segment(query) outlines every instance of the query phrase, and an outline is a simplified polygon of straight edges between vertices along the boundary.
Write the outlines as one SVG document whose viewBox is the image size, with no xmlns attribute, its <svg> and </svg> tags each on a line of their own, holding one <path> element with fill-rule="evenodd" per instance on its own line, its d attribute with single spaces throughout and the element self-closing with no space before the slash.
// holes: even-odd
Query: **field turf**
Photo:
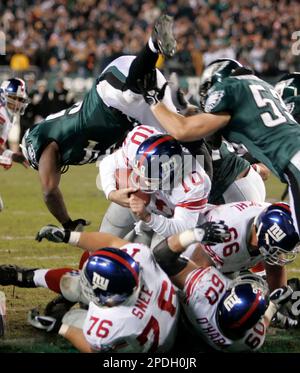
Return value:
<svg viewBox="0 0 300 373">
<path fill-rule="evenodd" d="M 0 193 L 6 207 L 0 214 L 0 264 L 6 264 L 10 263 L 34 268 L 77 267 L 81 254 L 81 250 L 70 246 L 53 244 L 45 241 L 39 243 L 34 240 L 37 231 L 43 226 L 50 223 L 58 224 L 48 211 L 43 202 L 37 172 L 30 169 L 26 170 L 20 166 L 16 165 L 9 171 L 0 170 Z M 5 291 L 7 302 L 7 326 L 5 338 L 0 339 L 0 352 L 76 352 L 71 346 L 60 337 L 52 336 L 40 331 L 36 330 L 27 323 L 27 311 L 33 308 L 37 308 L 42 312 L 45 305 L 56 295 L 46 289 L 23 289 L 10 286 L 5 288 L 0 286 L 0 290 Z M 91 221 L 88 231 L 98 230 L 99 224 L 108 205 L 103 194 L 96 188 L 96 179 L 98 172 L 96 165 L 71 167 L 67 174 L 62 176 L 61 188 L 64 194 L 67 206 L 72 218 L 84 218 Z M 262 352 L 300 352 L 300 329 L 289 332 L 271 328 Z M 275 178 L 271 178 L 267 184 L 268 196 L 271 200 L 279 200 L 284 187 Z M 300 256 L 294 263 L 288 266 L 289 277 L 300 277 Z"/>
</svg>

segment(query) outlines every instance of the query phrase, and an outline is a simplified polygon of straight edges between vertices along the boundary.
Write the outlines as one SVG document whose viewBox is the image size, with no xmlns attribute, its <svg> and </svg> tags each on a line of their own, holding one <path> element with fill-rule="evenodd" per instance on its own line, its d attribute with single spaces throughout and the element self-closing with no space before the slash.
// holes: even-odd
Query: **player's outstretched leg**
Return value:
<svg viewBox="0 0 300 373">
<path fill-rule="evenodd" d="M 13 285 L 19 287 L 32 288 L 36 287 L 36 286 L 33 280 L 34 274 L 35 269 L 22 268 L 15 265 L 1 265 L 0 268 L 0 285 L 4 286 Z"/>
<path fill-rule="evenodd" d="M 126 80 L 126 86 L 135 93 L 140 93 L 136 83 L 138 79 L 143 79 L 144 76 L 154 70 L 160 52 L 165 57 L 172 57 L 176 51 L 176 41 L 173 32 L 173 17 L 166 15 L 162 15 L 157 20 L 154 26 L 151 37 L 146 45 L 131 64 L 128 76 Z"/>
</svg>

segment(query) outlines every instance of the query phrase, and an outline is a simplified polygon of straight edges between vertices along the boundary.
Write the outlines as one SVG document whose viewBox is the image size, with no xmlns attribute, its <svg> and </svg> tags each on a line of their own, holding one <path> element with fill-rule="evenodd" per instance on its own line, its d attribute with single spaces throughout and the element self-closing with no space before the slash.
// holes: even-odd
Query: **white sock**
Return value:
<svg viewBox="0 0 300 373">
<path fill-rule="evenodd" d="M 151 37 L 150 37 L 148 41 L 148 45 L 151 51 L 155 53 L 158 53 L 159 52 L 155 47 Z"/>
<path fill-rule="evenodd" d="M 47 269 L 39 269 L 34 271 L 34 275 L 33 280 L 35 285 L 38 287 L 48 288 L 45 278 L 46 273 L 50 270 Z"/>
</svg>

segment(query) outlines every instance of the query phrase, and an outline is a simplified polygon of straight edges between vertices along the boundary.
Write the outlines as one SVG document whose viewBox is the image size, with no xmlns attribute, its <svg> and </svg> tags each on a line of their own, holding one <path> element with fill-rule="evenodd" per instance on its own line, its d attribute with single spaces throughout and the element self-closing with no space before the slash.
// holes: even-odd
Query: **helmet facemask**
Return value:
<svg viewBox="0 0 300 373">
<path fill-rule="evenodd" d="M 17 95 L 9 94 L 7 94 L 5 95 L 6 99 L 7 109 L 14 115 L 23 115 L 27 107 L 30 102 L 31 101 L 27 98 L 20 97 Z"/>
</svg>

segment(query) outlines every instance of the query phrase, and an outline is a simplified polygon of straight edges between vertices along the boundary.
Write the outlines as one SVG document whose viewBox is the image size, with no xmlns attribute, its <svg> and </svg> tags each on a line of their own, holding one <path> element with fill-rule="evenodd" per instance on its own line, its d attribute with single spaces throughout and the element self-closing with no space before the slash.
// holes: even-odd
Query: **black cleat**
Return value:
<svg viewBox="0 0 300 373">
<path fill-rule="evenodd" d="M 176 41 L 173 32 L 173 17 L 167 15 L 163 15 L 159 17 L 154 26 L 151 37 L 153 42 L 155 46 L 160 52 L 162 54 L 167 57 L 171 57 L 175 54 L 176 50 Z"/>
<path fill-rule="evenodd" d="M 0 268 L 0 285 L 4 286 L 13 285 L 18 287 L 27 288 L 35 288 L 36 286 L 33 280 L 35 267 L 34 269 L 22 268 L 15 265 L 1 265 Z"/>
<path fill-rule="evenodd" d="M 61 295 L 59 295 L 56 297 L 46 305 L 45 310 L 44 312 L 45 316 L 49 316 L 53 317 L 58 320 L 61 320 L 67 311 L 68 312 L 75 304 L 75 303 L 69 301 Z"/>
</svg>

